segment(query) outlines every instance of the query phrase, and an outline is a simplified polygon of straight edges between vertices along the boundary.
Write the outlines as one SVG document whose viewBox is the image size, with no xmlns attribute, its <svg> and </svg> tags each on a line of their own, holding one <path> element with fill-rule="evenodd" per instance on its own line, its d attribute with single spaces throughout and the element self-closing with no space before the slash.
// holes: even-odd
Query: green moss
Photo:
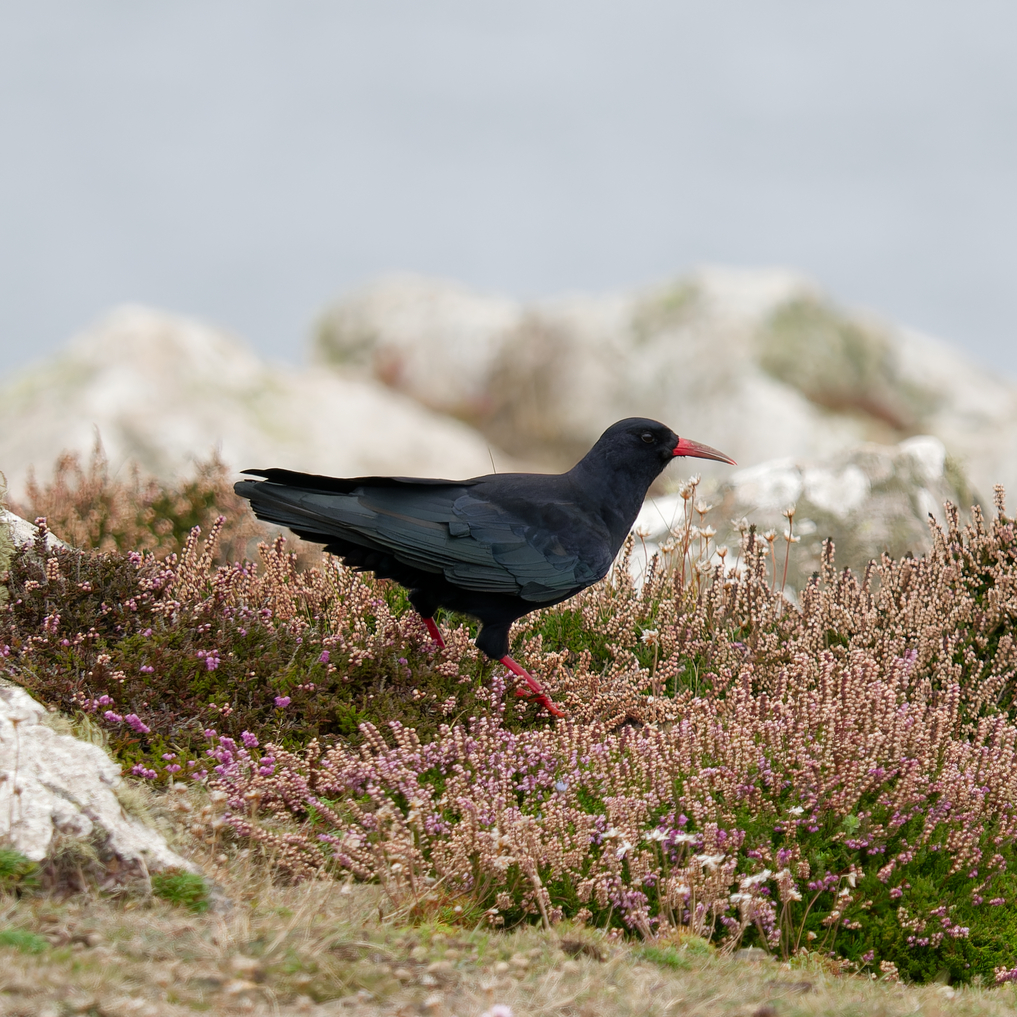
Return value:
<svg viewBox="0 0 1017 1017">
<path fill-rule="evenodd" d="M 10 848 L 0 846 L 0 891 L 20 891 L 38 886 L 38 865 L 30 860 L 22 853 Z"/>
<path fill-rule="evenodd" d="M 635 310 L 632 324 L 634 341 L 637 345 L 647 342 L 655 335 L 684 325 L 691 319 L 699 304 L 700 290 L 698 284 L 691 280 L 681 280 L 641 302 Z"/>
<path fill-rule="evenodd" d="M 207 885 L 203 877 L 197 874 L 178 870 L 166 870 L 168 871 L 152 875 L 152 891 L 155 896 L 175 905 L 186 908 L 192 912 L 199 913 L 207 911 L 210 905 Z"/>
<path fill-rule="evenodd" d="M 25 954 L 38 954 L 44 952 L 49 946 L 49 942 L 43 937 L 27 930 L 15 928 L 0 929 L 0 947 L 12 947 Z"/>
<path fill-rule="evenodd" d="M 693 966 L 690 960 L 674 947 L 663 947 L 647 946 L 636 950 L 636 956 L 659 966 L 675 970 L 690 970 Z"/>
<path fill-rule="evenodd" d="M 762 326 L 757 337 L 760 366 L 775 378 L 793 387 L 820 406 L 839 412 L 852 411 L 872 417 L 898 431 L 911 431 L 931 407 L 931 396 L 900 379 L 892 344 L 887 335 L 872 326 L 863 324 L 816 298 L 799 297 L 782 304 Z"/>
</svg>

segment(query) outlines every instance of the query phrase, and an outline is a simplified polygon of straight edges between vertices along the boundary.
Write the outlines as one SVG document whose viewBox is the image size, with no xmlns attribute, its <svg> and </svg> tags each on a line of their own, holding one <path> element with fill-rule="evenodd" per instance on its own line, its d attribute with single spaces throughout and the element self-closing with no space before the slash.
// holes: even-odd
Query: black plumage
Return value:
<svg viewBox="0 0 1017 1017">
<path fill-rule="evenodd" d="M 532 610 L 560 603 L 604 577 L 628 534 L 651 483 L 674 457 L 685 455 L 734 462 L 720 452 L 679 437 L 662 423 L 631 417 L 611 426 L 577 465 L 564 474 L 493 474 L 461 481 L 392 477 L 330 478 L 277 469 L 244 471 L 264 480 L 237 482 L 235 492 L 249 500 L 257 518 L 286 527 L 306 540 L 319 543 L 351 566 L 397 582 L 409 589 L 409 599 L 440 643 L 433 616 L 439 606 L 471 615 L 482 623 L 475 645 L 525 679 L 542 705 L 559 714 L 537 682 L 508 656 L 510 624 Z"/>
</svg>

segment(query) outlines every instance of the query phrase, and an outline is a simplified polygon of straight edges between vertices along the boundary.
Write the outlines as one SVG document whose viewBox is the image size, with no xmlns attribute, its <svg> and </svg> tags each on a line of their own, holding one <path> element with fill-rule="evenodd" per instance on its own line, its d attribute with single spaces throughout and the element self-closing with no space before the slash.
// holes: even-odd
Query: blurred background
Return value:
<svg viewBox="0 0 1017 1017">
<path fill-rule="evenodd" d="M 803 578 L 818 564 L 821 539 L 835 535 L 850 564 L 927 547 L 929 512 L 943 519 L 943 501 L 991 503 L 996 482 L 1017 490 L 1017 7 L 1005 0 L 857 0 L 849 5 L 800 0 L 371 0 L 0 1 L 0 462 L 14 506 L 29 518 L 66 498 L 30 487 L 32 468 L 45 477 L 62 449 L 85 457 L 102 440 L 90 479 L 65 462 L 51 489 L 89 491 L 125 476 L 131 464 L 171 485 L 215 455 L 223 488 L 236 468 L 271 465 L 346 476 L 390 473 L 458 477 L 514 468 L 568 468 L 615 418 L 648 415 L 736 457 L 742 470 L 695 462 L 668 470 L 668 484 L 696 469 L 725 517 L 783 529 L 782 507 L 797 503 Z M 661 538 L 682 501 L 655 503 L 641 526 Z M 75 511 L 89 519 L 91 495 L 78 494 Z M 733 521 L 715 539 L 738 543 Z"/>
<path fill-rule="evenodd" d="M 667 278 L 703 263 L 794 267 L 851 305 L 864 305 L 956 343 L 984 364 L 1017 376 L 1017 285 L 1017 8 L 1004 0 L 857 0 L 849 5 L 790 0 L 511 0 L 371 0 L 176 0 L 171 4 L 132 0 L 3 0 L 0 4 L 0 352 L 3 372 L 49 352 L 116 303 L 137 301 L 204 318 L 240 333 L 263 354 L 299 362 L 314 315 L 330 298 L 385 271 L 409 269 L 520 298 L 615 288 Z"/>
</svg>

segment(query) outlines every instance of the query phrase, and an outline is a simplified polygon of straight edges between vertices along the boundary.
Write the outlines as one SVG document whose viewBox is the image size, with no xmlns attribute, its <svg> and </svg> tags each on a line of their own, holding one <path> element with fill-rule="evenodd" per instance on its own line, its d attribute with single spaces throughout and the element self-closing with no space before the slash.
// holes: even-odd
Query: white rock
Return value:
<svg viewBox="0 0 1017 1017">
<path fill-rule="evenodd" d="M 747 519 L 761 534 L 773 529 L 780 582 L 787 545 L 783 537 L 788 525 L 783 510 L 796 506 L 792 533 L 802 539 L 791 548 L 787 583 L 791 590 L 799 588 L 819 566 L 822 543 L 829 536 L 836 542 L 838 566 L 860 569 L 886 551 L 895 556 L 926 551 L 931 545 L 928 517 L 944 522 L 944 501 L 962 506 L 969 503 L 971 494 L 959 465 L 947 457 L 942 441 L 924 434 L 892 446 L 865 444 L 817 461 L 782 459 L 735 471 L 721 485 L 704 483 L 698 496 L 715 505 L 704 521 L 717 531 L 707 550 L 713 564 L 718 563 L 717 546 L 729 547 L 728 567 L 737 559 L 740 537 L 736 521 Z M 633 527 L 639 538 L 630 567 L 638 578 L 649 555 L 685 524 L 683 501 L 678 495 L 667 495 L 646 501 Z M 699 539 L 693 540 L 694 557 L 698 557 Z M 701 518 L 695 513 L 691 521 L 697 525 Z"/>
<path fill-rule="evenodd" d="M 808 467 L 802 470 L 802 483 L 804 496 L 821 510 L 831 513 L 840 519 L 846 519 L 863 503 L 870 493 L 870 484 L 867 476 L 858 466 L 849 465 L 839 471 L 824 467 Z M 798 499 L 793 499 L 786 504 L 791 504 Z"/>
<path fill-rule="evenodd" d="M 448 414 L 474 411 L 485 398 L 491 368 L 510 332 L 519 325 L 524 313 L 522 306 L 502 296 L 477 294 L 458 283 L 406 274 L 380 279 L 352 293 L 329 309 L 319 321 L 315 353 L 320 361 L 368 371 L 393 388 L 408 393 L 421 403 Z"/>
<path fill-rule="evenodd" d="M 0 679 L 0 840 L 35 862 L 46 858 L 54 838 L 59 834 L 101 841 L 100 857 L 107 854 L 117 860 L 118 868 L 139 875 L 171 867 L 197 872 L 197 868 L 171 850 L 160 834 L 124 812 L 114 791 L 122 782 L 119 766 L 98 746 L 56 732 L 41 722 L 46 710 L 22 689 Z"/>
<path fill-rule="evenodd" d="M 0 526 L 5 526 L 14 546 L 19 546 L 27 544 L 34 544 L 38 531 L 36 526 L 10 511 L 0 507 Z M 70 546 L 56 537 L 50 532 L 46 533 L 46 544 L 49 549 L 60 547 L 68 548 Z"/>
<path fill-rule="evenodd" d="M 722 449 L 748 468 L 781 457 L 816 461 L 865 443 L 892 445 L 919 432 L 937 437 L 986 501 L 997 482 L 1017 490 L 1017 382 L 981 368 L 944 343 L 866 315 L 838 310 L 811 282 L 788 271 L 749 271 L 709 268 L 668 284 L 600 295 L 575 295 L 526 304 L 475 294 L 444 282 L 394 278 L 340 301 L 326 317 L 316 351 L 323 362 L 356 345 L 356 362 L 423 404 L 463 415 L 509 452 L 543 458 L 549 466 L 568 467 L 612 421 L 631 415 L 655 417 L 683 434 Z M 726 466 L 697 462 L 685 466 L 717 479 L 730 475 Z M 937 468 L 933 446 L 912 449 L 932 472 Z"/>
<path fill-rule="evenodd" d="M 463 423 L 437 414 L 374 380 L 337 376 L 334 371 L 265 364 L 238 341 L 206 325 L 143 308 L 122 308 L 76 339 L 53 361 L 24 371 L 0 389 L 0 469 L 6 474 L 13 499 L 21 496 L 30 465 L 46 477 L 60 451 L 71 448 L 88 457 L 98 428 L 113 471 L 133 459 L 149 472 L 168 479 L 188 471 L 193 462 L 218 449 L 225 462 L 238 469 L 273 466 L 343 476 L 382 474 L 465 477 L 491 472 L 491 444 Z M 499 470 L 513 464 L 497 449 L 492 450 Z"/>
</svg>

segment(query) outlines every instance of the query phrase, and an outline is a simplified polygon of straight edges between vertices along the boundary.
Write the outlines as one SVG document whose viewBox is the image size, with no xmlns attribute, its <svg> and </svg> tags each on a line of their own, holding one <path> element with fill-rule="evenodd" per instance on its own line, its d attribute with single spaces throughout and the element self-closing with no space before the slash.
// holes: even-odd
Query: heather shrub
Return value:
<svg viewBox="0 0 1017 1017">
<path fill-rule="evenodd" d="M 538 675 L 570 716 L 556 723 L 510 695 L 498 668 L 481 658 L 462 619 L 441 617 L 449 645 L 438 652 L 398 588 L 354 573 L 329 558 L 301 570 L 281 540 L 261 545 L 259 563 L 218 564 L 222 521 L 204 539 L 192 532 L 178 554 L 46 551 L 43 537 L 11 562 L 11 602 L 0 616 L 0 645 L 8 674 L 49 704 L 84 711 L 103 725 L 126 768 L 156 785 L 187 777 L 205 784 L 225 809 L 194 821 L 192 835 L 212 842 L 224 832 L 265 852 L 283 879 L 349 877 L 379 882 L 402 913 L 420 920 L 555 923 L 564 918 L 630 931 L 665 953 L 678 938 L 696 935 L 728 949 L 752 943 L 786 956 L 806 951 L 835 956 L 859 971 L 918 979 L 1017 978 L 1014 843 L 1017 832 L 1017 727 L 1014 716 L 1017 538 L 998 491 L 995 518 L 987 522 L 976 508 L 965 528 L 952 507 L 926 558 L 874 562 L 862 577 L 838 569 L 828 543 L 821 570 L 792 606 L 781 594 L 777 538 L 746 529 L 737 554 L 711 554 L 707 527 L 685 524 L 637 586 L 623 560 L 608 580 L 564 605 L 528 616 L 515 628 L 513 654 Z"/>
<path fill-rule="evenodd" d="M 173 486 L 142 474 L 134 463 L 112 477 L 102 444 L 98 439 L 86 466 L 77 452 L 65 452 L 57 459 L 51 479 L 42 485 L 30 471 L 23 502 L 12 503 L 12 510 L 28 520 L 45 517 L 52 532 L 74 547 L 108 552 L 151 551 L 159 555 L 180 551 L 193 526 L 209 529 L 217 517 L 225 515 L 228 521 L 220 533 L 218 549 L 221 562 L 244 557 L 253 538 L 263 538 L 266 530 L 245 511 L 246 504 L 233 493 L 230 472 L 215 453 L 195 465 L 193 476 Z"/>
<path fill-rule="evenodd" d="M 5 605 L 7 598 L 7 589 L 6 585 L 7 575 L 14 549 L 8 527 L 0 520 L 0 610 Z M 6 485 L 4 476 L 0 472 L 0 514 L 6 507 L 5 501 L 6 495 Z"/>
</svg>

